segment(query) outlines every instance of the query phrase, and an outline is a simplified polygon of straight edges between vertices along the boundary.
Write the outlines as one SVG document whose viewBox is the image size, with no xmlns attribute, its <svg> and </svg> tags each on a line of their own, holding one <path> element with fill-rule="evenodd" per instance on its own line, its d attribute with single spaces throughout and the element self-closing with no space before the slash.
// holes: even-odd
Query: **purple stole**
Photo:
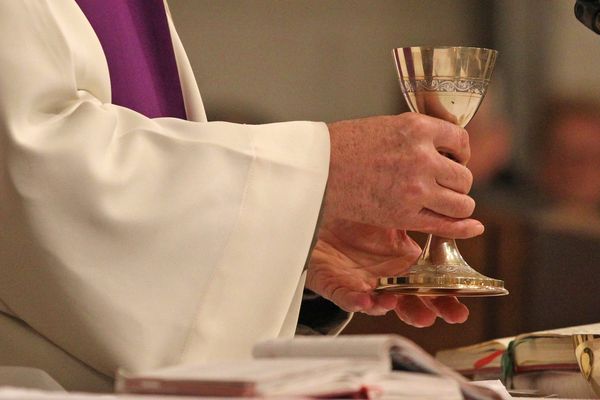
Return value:
<svg viewBox="0 0 600 400">
<path fill-rule="evenodd" d="M 150 118 L 163 117 L 173 117 L 186 119 L 183 97 L 165 9 L 163 0 L 76 0 L 98 37 L 106 57 L 110 75 L 113 104 L 132 109 Z"/>
</svg>

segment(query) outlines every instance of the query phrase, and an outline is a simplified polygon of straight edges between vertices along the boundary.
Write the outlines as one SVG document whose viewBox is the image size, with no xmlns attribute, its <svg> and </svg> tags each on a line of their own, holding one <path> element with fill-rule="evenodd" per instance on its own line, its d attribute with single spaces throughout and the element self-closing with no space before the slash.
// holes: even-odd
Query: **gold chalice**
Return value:
<svg viewBox="0 0 600 400">
<path fill-rule="evenodd" d="M 600 397 L 600 338 L 598 335 L 588 334 L 583 334 L 581 335 L 574 335 L 575 355 L 581 372 L 584 378 L 588 383 L 599 399 Z"/>
<path fill-rule="evenodd" d="M 468 123 L 476 112 L 485 94 L 497 55 L 497 51 L 483 48 L 463 47 L 437 47 L 426 46 L 393 49 L 397 70 L 402 91 L 411 111 L 426 114 L 452 122 L 463 127 Z M 429 235 L 425 246 L 416 264 L 412 266 L 405 275 L 380 278 L 377 290 L 405 294 L 428 296 L 450 295 L 455 296 L 498 296 L 508 294 L 503 281 L 486 277 L 473 269 L 465 262 L 458 250 L 455 240 Z"/>
</svg>

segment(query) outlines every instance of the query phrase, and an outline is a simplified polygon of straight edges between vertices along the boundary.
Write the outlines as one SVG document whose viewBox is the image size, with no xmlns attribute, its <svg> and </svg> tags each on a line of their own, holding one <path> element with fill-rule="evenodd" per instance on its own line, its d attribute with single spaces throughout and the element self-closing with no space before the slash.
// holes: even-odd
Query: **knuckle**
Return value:
<svg viewBox="0 0 600 400">
<path fill-rule="evenodd" d="M 473 198 L 466 196 L 464 200 L 463 199 L 462 211 L 461 216 L 465 218 L 468 217 L 473 214 L 473 213 L 475 209 L 475 201 Z"/>
<path fill-rule="evenodd" d="M 464 193 L 468 193 L 471 189 L 473 184 L 473 175 L 471 171 L 467 168 L 465 166 L 464 181 L 464 186 L 465 190 Z"/>
<path fill-rule="evenodd" d="M 427 165 L 430 165 L 433 161 L 431 152 L 427 151 L 426 147 L 418 145 L 414 148 L 412 156 L 414 163 L 422 168 Z"/>
<path fill-rule="evenodd" d="M 467 194 L 471 190 L 473 182 L 473 175 L 471 171 L 467 167 L 463 166 L 456 167 L 458 168 L 453 168 L 451 173 L 449 173 L 448 178 L 453 181 L 454 187 L 456 191 L 462 194 Z"/>
<path fill-rule="evenodd" d="M 410 129 L 414 131 L 421 132 L 427 129 L 427 120 L 424 115 L 418 113 L 412 112 L 408 112 L 403 114 L 406 120 L 405 123 Z"/>
<path fill-rule="evenodd" d="M 407 123 L 413 123 L 416 121 L 420 120 L 420 114 L 410 111 L 409 112 L 402 113 L 400 117 L 406 120 Z"/>
<path fill-rule="evenodd" d="M 467 188 L 467 192 L 471 192 L 470 191 L 473 185 L 474 181 L 474 177 L 472 172 L 470 171 L 472 170 L 467 169 L 468 172 L 467 177 L 468 181 Z"/>
<path fill-rule="evenodd" d="M 458 128 L 459 130 L 459 142 L 461 147 L 467 149 L 470 147 L 470 143 L 469 136 L 468 132 L 463 128 Z"/>
<path fill-rule="evenodd" d="M 473 212 L 475 208 L 475 201 L 471 197 L 467 196 L 462 196 L 460 200 L 456 201 L 454 206 L 453 215 L 448 215 L 455 218 L 468 218 Z"/>
<path fill-rule="evenodd" d="M 421 180 L 415 179 L 410 181 L 409 181 L 407 185 L 406 190 L 410 197 L 415 198 L 421 198 L 425 196 L 427 192 L 426 184 Z"/>
<path fill-rule="evenodd" d="M 436 148 L 430 143 L 420 143 L 414 147 L 412 154 L 415 165 L 419 167 L 420 170 L 428 170 L 441 168 L 445 168 L 441 161 L 444 158 L 441 158 Z"/>
</svg>

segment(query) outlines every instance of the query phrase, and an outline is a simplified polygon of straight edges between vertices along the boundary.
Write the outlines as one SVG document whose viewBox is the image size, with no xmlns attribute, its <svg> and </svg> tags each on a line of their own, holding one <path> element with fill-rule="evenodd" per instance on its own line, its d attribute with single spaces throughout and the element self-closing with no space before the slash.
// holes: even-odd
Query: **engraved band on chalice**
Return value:
<svg viewBox="0 0 600 400">
<path fill-rule="evenodd" d="M 459 92 L 470 93 L 479 95 L 483 95 L 485 92 L 489 83 L 489 80 L 473 79 L 432 79 L 419 79 L 403 80 L 402 86 L 406 93 L 412 93 L 420 91 L 454 92 Z"/>
</svg>

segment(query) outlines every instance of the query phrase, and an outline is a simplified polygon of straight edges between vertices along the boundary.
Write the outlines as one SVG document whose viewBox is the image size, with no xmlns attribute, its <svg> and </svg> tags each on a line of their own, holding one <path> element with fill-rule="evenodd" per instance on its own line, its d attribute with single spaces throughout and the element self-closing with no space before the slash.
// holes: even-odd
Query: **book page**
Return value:
<svg viewBox="0 0 600 400">
<path fill-rule="evenodd" d="M 574 369 L 578 369 L 574 343 L 571 335 L 565 336 L 548 337 L 546 336 L 530 336 L 520 341 L 515 342 L 514 351 L 514 361 L 516 369 L 521 372 L 524 372 L 525 368 L 542 367 L 545 369 L 567 369 L 569 365 Z"/>
<path fill-rule="evenodd" d="M 175 380 L 181 381 L 192 380 L 198 381 L 239 382 L 248 382 L 257 383 L 284 379 L 301 375 L 312 375 L 317 371 L 345 371 L 354 369 L 359 370 L 369 370 L 373 368 L 373 363 L 357 363 L 347 359 L 333 358 L 326 359 L 280 358 L 276 359 L 265 359 L 212 362 L 199 364 L 181 365 L 154 370 L 146 372 L 130 373 L 119 371 L 119 376 L 129 378 L 141 377 L 150 379 Z"/>
<path fill-rule="evenodd" d="M 396 371 L 380 375 L 367 380 L 369 386 L 373 394 L 372 398 L 380 400 L 388 399 L 424 399 L 447 400 L 463 400 L 462 392 L 459 384 L 451 378 L 415 373 Z"/>
<path fill-rule="evenodd" d="M 509 400 L 513 398 L 507 390 L 500 380 L 487 380 L 483 381 L 478 381 L 472 382 L 473 385 L 487 388 L 492 390 L 500 395 L 503 400 Z"/>
<path fill-rule="evenodd" d="M 511 341 L 514 340 L 514 336 L 510 337 L 500 338 L 478 343 L 472 345 L 451 349 L 446 350 L 442 350 L 439 352 L 450 351 L 466 351 L 464 352 L 476 351 L 484 349 L 506 349 Z"/>
<path fill-rule="evenodd" d="M 515 337 L 506 337 L 504 338 L 496 339 L 478 343 L 472 345 L 454 348 L 445 349 L 441 350 L 436 353 L 436 359 L 437 359 L 445 363 L 444 361 L 454 361 L 450 365 L 456 364 L 457 358 L 462 360 L 463 359 L 471 361 L 477 360 L 483 356 L 486 356 L 493 352 L 497 351 L 506 350 L 509 344 Z"/>
<path fill-rule="evenodd" d="M 439 362 L 415 343 L 403 337 L 396 335 L 348 335 L 333 337 L 299 337 L 292 339 L 279 339 L 271 340 L 257 344 L 254 349 L 254 356 L 258 358 L 263 357 L 348 357 L 356 360 L 365 359 L 376 360 L 387 364 L 388 368 L 392 365 L 394 370 L 427 373 L 444 377 L 451 379 L 459 385 L 464 394 L 473 399 L 501 399 L 502 395 L 489 388 L 475 386 L 457 372 Z"/>
<path fill-rule="evenodd" d="M 296 337 L 292 340 L 288 339 L 275 339 L 261 342 L 255 345 L 253 351 L 253 357 L 258 358 L 317 357 L 321 358 L 334 357 L 376 360 L 389 363 L 389 357 L 390 341 L 393 336 L 387 335 L 345 335 L 341 336 L 316 336 Z"/>
<path fill-rule="evenodd" d="M 418 372 L 449 376 L 455 379 L 463 379 L 462 376 L 436 360 L 428 353 L 411 341 L 398 335 L 348 335 L 334 337 L 330 336 L 320 337 L 299 337 L 292 339 L 276 339 L 258 343 L 254 348 L 253 355 L 257 358 L 270 358 L 316 357 L 320 358 L 329 357 L 342 357 L 363 360 L 379 361 L 390 369 Z"/>
<path fill-rule="evenodd" d="M 386 372 L 378 361 L 346 359 L 342 358 L 304 358 L 296 357 L 214 362 L 191 365 L 181 365 L 147 372 L 129 373 L 119 371 L 116 381 L 116 391 L 120 393 L 159 394 L 206 396 L 244 397 L 281 396 L 323 396 L 332 397 L 338 394 L 355 394 L 361 391 L 364 385 L 363 377 L 369 374 Z"/>
<path fill-rule="evenodd" d="M 348 335 L 344 336 L 297 337 L 292 340 L 288 339 L 276 339 L 258 343 L 254 348 L 253 355 L 257 358 L 271 358 L 316 357 L 320 358 L 335 357 L 369 360 L 378 360 L 385 364 L 401 370 L 439 374 L 457 375 L 435 359 L 412 341 L 397 335 Z"/>
<path fill-rule="evenodd" d="M 566 336 L 587 334 L 594 335 L 600 335 L 600 323 L 594 323 L 596 324 L 591 324 L 575 326 L 541 331 L 519 335 L 518 337 L 531 336 L 540 336 L 547 335 Z"/>
<path fill-rule="evenodd" d="M 51 391 L 35 389 L 7 387 L 0 387 L 0 400 L 134 400 L 131 396 L 118 397 L 118 396 L 110 394 L 103 394 L 87 393 L 71 392 Z M 161 400 L 172 400 L 172 398 L 168 398 L 164 395 Z M 158 397 L 154 397 L 153 400 L 158 400 Z"/>
<path fill-rule="evenodd" d="M 436 353 L 435 357 L 439 361 L 464 375 L 486 377 L 493 378 L 501 376 L 501 359 L 504 352 L 514 337 L 506 337 L 478 343 L 472 345 L 441 350 Z"/>
<path fill-rule="evenodd" d="M 276 339 L 257 344 L 254 350 L 255 360 L 228 361 L 176 366 L 143 373 L 129 373 L 118 371 L 116 391 L 123 393 L 161 394 L 219 396 L 303 396 L 334 397 L 359 394 L 379 387 L 383 394 L 398 395 L 410 387 L 415 394 L 432 393 L 431 398 L 458 399 L 457 386 L 468 399 L 479 400 L 501 400 L 501 396 L 493 390 L 473 385 L 456 372 L 440 363 L 412 341 L 397 335 L 350 335 L 338 337 L 301 337 L 290 339 Z M 405 384 L 400 384 L 401 377 L 409 379 L 414 385 Z"/>
</svg>

